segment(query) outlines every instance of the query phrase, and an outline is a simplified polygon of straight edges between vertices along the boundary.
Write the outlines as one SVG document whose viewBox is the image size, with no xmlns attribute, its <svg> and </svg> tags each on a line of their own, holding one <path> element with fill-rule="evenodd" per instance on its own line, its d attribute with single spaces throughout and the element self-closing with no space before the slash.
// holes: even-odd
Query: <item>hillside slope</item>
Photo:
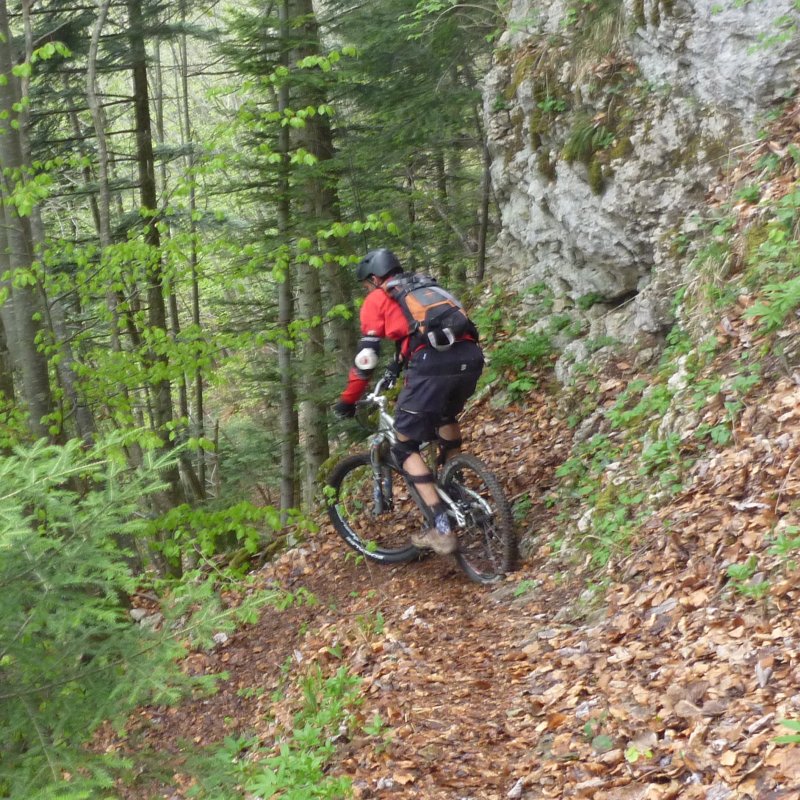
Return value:
<svg viewBox="0 0 800 800">
<path fill-rule="evenodd" d="M 223 792 L 199 772 L 191 751 L 211 745 L 210 763 L 256 776 L 277 764 L 300 733 L 326 755 L 303 766 L 325 776 L 349 775 L 355 797 L 445 800 L 589 797 L 604 800 L 683 798 L 800 800 L 799 744 L 775 740 L 800 729 L 800 323 L 798 219 L 800 206 L 800 107 L 794 106 L 750 156 L 711 192 L 713 212 L 705 241 L 691 243 L 695 278 L 680 289 L 674 329 L 658 362 L 641 368 L 642 354 L 603 347 L 603 360 L 574 371 L 573 383 L 563 388 L 552 381 L 552 362 L 500 376 L 498 390 L 520 375 L 539 384 L 513 404 L 488 393 L 466 411 L 465 447 L 490 463 L 513 499 L 525 556 L 519 570 L 499 587 L 476 587 L 445 557 L 397 567 L 378 567 L 354 558 L 329 525 L 258 573 L 262 586 L 281 588 L 296 600 L 281 610 L 266 607 L 260 621 L 185 659 L 185 670 L 194 674 L 228 673 L 217 693 L 171 708 L 145 708 L 131 719 L 124 739 L 107 731 L 102 746 L 131 757 L 140 775 L 118 791 L 123 798 L 268 797 L 267 791 Z M 307 724 L 298 731 L 300 709 L 320 711 L 324 696 L 313 689 L 323 681 L 346 683 L 351 675 L 350 720 L 323 734 Z M 154 754 L 168 754 L 170 774 L 155 780 L 145 767 Z M 283 797 L 338 797 L 320 784 Z"/>
<path fill-rule="evenodd" d="M 286 680 L 316 668 L 333 675 L 340 667 L 361 678 L 359 718 L 364 725 L 380 715 L 381 734 L 354 733 L 337 739 L 333 771 L 351 776 L 356 797 L 455 798 L 551 797 L 636 798 L 798 798 L 800 765 L 796 747 L 774 744 L 781 718 L 800 718 L 800 676 L 797 572 L 788 568 L 758 600 L 730 589 L 725 566 L 762 554 L 776 513 L 796 505 L 800 488 L 800 387 L 784 379 L 768 388 L 736 431 L 737 443 L 697 467 L 697 482 L 654 515 L 627 553 L 603 571 L 570 555 L 553 556 L 557 508 L 541 502 L 571 439 L 555 396 L 538 390 L 522 405 L 495 411 L 486 400 L 467 414 L 468 446 L 492 464 L 512 493 L 529 492 L 533 502 L 521 526 L 533 540 L 532 553 L 509 582 L 492 590 L 470 584 L 449 559 L 430 558 L 421 563 L 388 568 L 355 563 L 330 527 L 262 570 L 265 584 L 310 591 L 320 603 L 271 612 L 212 651 L 190 655 L 186 667 L 195 672 L 229 672 L 217 695 L 172 709 L 146 709 L 131 723 L 127 746 L 138 752 L 171 750 L 175 776 L 157 795 L 182 799 L 193 782 L 183 770 L 184 740 L 199 745 L 251 734 L 264 744 L 291 725 L 291 715 L 302 703 L 302 691 Z M 126 797 L 153 797 L 154 785 L 126 789 Z M 269 698 L 275 690 L 287 693 L 276 703 Z"/>
</svg>

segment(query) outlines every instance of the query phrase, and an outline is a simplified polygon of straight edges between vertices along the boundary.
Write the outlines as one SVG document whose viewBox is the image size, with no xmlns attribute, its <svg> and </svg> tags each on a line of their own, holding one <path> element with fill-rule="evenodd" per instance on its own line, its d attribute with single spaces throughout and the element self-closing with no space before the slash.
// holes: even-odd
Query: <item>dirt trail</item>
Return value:
<svg viewBox="0 0 800 800">
<path fill-rule="evenodd" d="M 800 757 L 796 748 L 775 745 L 780 718 L 800 718 L 800 622 L 794 613 L 800 594 L 795 579 L 776 586 L 769 619 L 762 605 L 723 592 L 722 552 L 731 558 L 764 527 L 758 498 L 780 486 L 780 502 L 798 503 L 800 480 L 790 470 L 773 475 L 752 466 L 744 478 L 736 471 L 742 457 L 731 450 L 706 483 L 702 481 L 647 525 L 647 539 L 606 579 L 605 593 L 592 594 L 575 564 L 561 573 L 546 541 L 537 539 L 517 575 L 497 589 L 470 584 L 451 559 L 432 557 L 420 563 L 390 567 L 356 563 L 330 526 L 261 571 L 265 584 L 311 591 L 320 603 L 271 611 L 211 652 L 191 654 L 186 663 L 193 672 L 230 672 L 217 695 L 172 709 L 145 709 L 132 721 L 129 747 L 173 751 L 176 771 L 181 767 L 181 739 L 204 745 L 230 734 L 255 734 L 268 743 L 278 724 L 291 720 L 293 697 L 274 705 L 269 696 L 283 686 L 286 669 L 298 674 L 314 663 L 331 673 L 342 665 L 361 678 L 365 701 L 358 713 L 365 723 L 378 713 L 392 736 L 383 749 L 367 734 L 339 742 L 334 771 L 351 776 L 356 797 L 449 800 L 589 797 L 598 800 L 657 800 L 661 798 L 800 800 Z M 530 507 L 521 525 L 523 532 L 555 527 L 540 494 L 565 456 L 570 438 L 549 396 L 534 394 L 524 408 L 494 410 L 485 400 L 469 411 L 466 448 L 480 455 L 499 473 L 511 497 L 529 493 Z M 786 464 L 800 459 L 800 389 L 788 383 L 760 410 L 782 420 Z M 727 505 L 728 481 L 740 481 L 738 510 Z M 174 787 L 160 796 L 181 799 Z M 154 796 L 130 791 L 128 800 Z"/>
</svg>

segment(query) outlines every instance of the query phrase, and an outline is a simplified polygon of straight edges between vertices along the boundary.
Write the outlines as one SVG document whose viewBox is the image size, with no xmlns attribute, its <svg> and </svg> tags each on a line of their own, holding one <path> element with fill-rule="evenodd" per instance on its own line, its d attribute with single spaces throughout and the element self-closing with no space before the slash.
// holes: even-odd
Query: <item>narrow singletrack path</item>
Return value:
<svg viewBox="0 0 800 800">
<path fill-rule="evenodd" d="M 255 736 L 266 747 L 290 724 L 299 699 L 293 679 L 318 666 L 327 675 L 342 667 L 360 678 L 363 699 L 353 731 L 340 735 L 331 771 L 352 778 L 355 797 L 437 800 L 499 800 L 585 797 L 600 800 L 800 800 L 800 762 L 796 747 L 776 744 L 783 719 L 800 719 L 800 592 L 794 571 L 770 587 L 769 597 L 759 603 L 726 588 L 725 564 L 743 561 L 765 539 L 770 508 L 800 508 L 800 398 L 800 387 L 785 380 L 756 409 L 768 421 L 736 432 L 745 448 L 721 451 L 713 471 L 700 472 L 691 487 L 645 524 L 642 539 L 611 573 L 594 574 L 572 561 L 561 565 L 551 552 L 552 538 L 536 539 L 535 530 L 558 530 L 542 494 L 566 456 L 571 437 L 544 392 L 521 408 L 493 409 L 485 400 L 469 411 L 466 448 L 486 461 L 525 510 L 519 525 L 530 543 L 518 574 L 496 588 L 470 583 L 451 558 L 431 557 L 417 563 L 385 567 L 355 557 L 329 526 L 259 571 L 263 584 L 315 597 L 315 605 L 297 603 L 280 612 L 266 607 L 260 619 L 213 649 L 188 655 L 183 668 L 194 673 L 229 673 L 216 694 L 169 708 L 144 708 L 131 718 L 125 742 L 110 736 L 104 745 L 141 759 L 148 751 L 169 752 L 173 778 L 157 786 L 134 786 L 120 793 L 125 800 L 184 799 L 189 782 L 180 772 L 187 746 L 215 744 L 228 736 Z M 362 731 L 377 716 L 385 729 L 382 739 Z"/>
</svg>

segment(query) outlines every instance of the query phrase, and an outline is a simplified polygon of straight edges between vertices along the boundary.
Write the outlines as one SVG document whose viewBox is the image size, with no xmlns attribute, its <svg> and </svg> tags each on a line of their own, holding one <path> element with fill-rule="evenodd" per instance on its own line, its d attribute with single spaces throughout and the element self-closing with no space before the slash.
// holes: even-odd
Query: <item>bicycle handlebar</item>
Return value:
<svg viewBox="0 0 800 800">
<path fill-rule="evenodd" d="M 369 393 L 356 403 L 358 409 L 368 409 L 371 407 L 377 410 L 379 419 L 377 429 L 381 429 L 389 427 L 393 424 L 393 419 L 391 415 L 387 410 L 388 398 L 382 393 L 385 389 L 390 388 L 391 382 L 385 376 L 380 378 L 370 393 Z M 360 417 L 357 412 L 356 420 L 363 429 L 371 433 L 376 433 L 376 427 L 373 422 L 368 424 L 363 418 L 363 413 Z M 371 411 L 366 411 L 366 414 L 371 414 Z"/>
</svg>

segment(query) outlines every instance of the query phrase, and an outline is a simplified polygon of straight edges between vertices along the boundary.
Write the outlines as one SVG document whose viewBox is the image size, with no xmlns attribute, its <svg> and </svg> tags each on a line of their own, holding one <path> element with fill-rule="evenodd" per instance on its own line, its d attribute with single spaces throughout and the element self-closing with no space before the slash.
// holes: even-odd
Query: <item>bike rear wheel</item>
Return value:
<svg viewBox="0 0 800 800">
<path fill-rule="evenodd" d="M 454 500 L 465 519 L 464 525 L 454 525 L 458 536 L 459 546 L 456 556 L 460 566 L 470 579 L 478 583 L 489 584 L 501 581 L 506 574 L 514 569 L 517 557 L 517 544 L 510 505 L 496 477 L 481 460 L 469 454 L 459 453 L 446 462 L 438 482 L 446 494 Z"/>
<path fill-rule="evenodd" d="M 402 477 L 395 469 L 387 465 L 381 465 L 381 479 L 377 484 L 368 452 L 346 458 L 338 463 L 330 475 L 326 489 L 329 516 L 337 532 L 349 546 L 371 560 L 383 563 L 399 563 L 415 560 L 421 553 L 410 541 L 411 533 L 423 525 L 423 516 Z"/>
</svg>

